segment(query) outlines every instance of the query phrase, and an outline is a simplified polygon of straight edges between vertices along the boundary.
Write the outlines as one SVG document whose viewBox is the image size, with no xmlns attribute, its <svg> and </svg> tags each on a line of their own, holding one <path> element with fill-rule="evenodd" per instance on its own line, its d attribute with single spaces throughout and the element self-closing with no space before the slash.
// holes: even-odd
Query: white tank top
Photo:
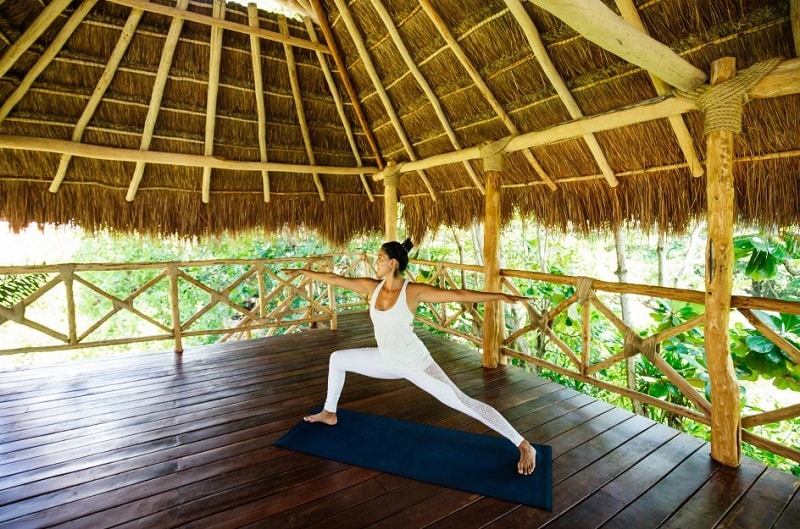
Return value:
<svg viewBox="0 0 800 529">
<path fill-rule="evenodd" d="M 373 293 L 370 302 L 370 315 L 374 328 L 374 332 L 380 355 L 391 367 L 402 370 L 424 370 L 433 360 L 425 345 L 415 334 L 413 328 L 414 314 L 408 309 L 406 290 L 409 280 L 405 280 L 395 304 L 387 310 L 379 310 L 375 306 L 378 295 L 385 282 L 381 281 Z"/>
</svg>

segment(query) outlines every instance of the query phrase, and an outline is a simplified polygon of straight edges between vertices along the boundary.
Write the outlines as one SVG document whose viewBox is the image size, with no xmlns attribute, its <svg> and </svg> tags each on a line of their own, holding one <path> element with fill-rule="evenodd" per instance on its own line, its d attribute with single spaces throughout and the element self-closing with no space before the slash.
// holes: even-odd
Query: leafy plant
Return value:
<svg viewBox="0 0 800 529">
<path fill-rule="evenodd" d="M 25 275 L 10 275 L 0 276 L 0 304 L 10 307 L 20 302 L 30 295 L 38 290 L 47 280 L 47 274 L 29 274 Z"/>
</svg>

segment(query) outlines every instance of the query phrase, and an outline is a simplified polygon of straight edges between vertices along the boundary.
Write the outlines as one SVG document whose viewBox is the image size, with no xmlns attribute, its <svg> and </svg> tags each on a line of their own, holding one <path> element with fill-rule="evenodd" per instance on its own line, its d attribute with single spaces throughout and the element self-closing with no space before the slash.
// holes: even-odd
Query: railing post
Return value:
<svg viewBox="0 0 800 529">
<path fill-rule="evenodd" d="M 65 286 L 66 296 L 68 324 L 68 330 L 69 344 L 76 345 L 78 341 L 77 337 L 76 308 L 74 294 L 74 276 L 75 268 L 74 264 L 63 264 L 59 266 L 61 278 Z"/>
<path fill-rule="evenodd" d="M 327 287 L 327 293 L 329 300 L 329 305 L 331 313 L 330 328 L 333 331 L 337 330 L 338 326 L 338 312 L 335 294 L 336 291 L 332 285 L 328 284 Z M 332 272 L 334 271 L 334 259 L 331 255 L 328 259 L 328 270 Z"/>
<path fill-rule="evenodd" d="M 177 264 L 172 263 L 167 266 L 170 288 L 170 297 L 172 324 L 174 341 L 174 353 L 183 353 L 181 327 L 180 310 L 178 280 L 178 269 Z"/>
</svg>

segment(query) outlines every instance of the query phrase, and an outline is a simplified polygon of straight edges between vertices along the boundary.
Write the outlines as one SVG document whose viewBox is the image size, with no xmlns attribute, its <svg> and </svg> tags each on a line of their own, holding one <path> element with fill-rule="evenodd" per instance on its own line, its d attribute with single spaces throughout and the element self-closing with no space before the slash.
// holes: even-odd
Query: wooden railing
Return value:
<svg viewBox="0 0 800 529">
<path fill-rule="evenodd" d="M 71 350 L 134 343 L 172 341 L 174 351 L 182 351 L 184 338 L 216 336 L 222 341 L 291 332 L 303 327 L 325 324 L 335 329 L 337 311 L 364 306 L 364 300 L 357 296 L 335 295 L 332 288 L 302 278 L 291 283 L 279 269 L 305 266 L 351 274 L 367 263 L 366 259 L 355 259 L 350 255 L 338 265 L 343 255 L 328 255 L 262 260 L 230 260 L 113 264 L 71 264 L 16 267 L 0 267 L 0 280 L 15 276 L 35 276 L 40 280 L 37 288 L 12 304 L 0 304 L 0 354 Z M 4 333 L 9 326 L 17 326 L 12 337 Z M 371 270 L 363 269 L 359 273 L 370 274 Z"/>
<path fill-rule="evenodd" d="M 306 266 L 353 276 L 375 276 L 374 257 L 363 252 L 277 259 L 118 264 L 77 264 L 0 268 L 0 276 L 41 274 L 44 280 L 36 290 L 12 305 L 0 305 L 0 354 L 62 350 L 168 340 L 181 352 L 185 338 L 216 335 L 220 341 L 269 335 L 324 324 L 335 330 L 338 311 L 366 307 L 366 298 L 301 277 L 289 282 L 280 269 Z M 619 294 L 703 305 L 705 293 L 690 290 L 621 283 L 516 270 L 502 270 L 503 284 L 507 292 L 524 295 L 533 288 L 541 293 L 541 285 L 558 286 L 569 292 L 557 305 L 526 303 L 506 307 L 508 330 L 502 349 L 505 355 L 706 425 L 710 424 L 710 404 L 703 393 L 662 357 L 662 345 L 689 332 L 701 334 L 705 319 L 703 314 L 652 335 L 645 335 L 622 320 L 617 306 Z M 482 341 L 483 307 L 476 304 L 424 304 L 417 312 L 418 323 L 481 347 Z M 608 370 L 621 369 L 627 359 L 641 355 L 684 397 L 682 405 L 612 383 L 604 374 Z M 746 322 L 783 351 L 796 364 L 800 364 L 799 349 L 761 320 L 755 311 L 800 315 L 800 303 L 771 299 L 733 296 L 732 306 Z M 448 288 L 483 289 L 483 267 L 412 259 L 407 274 L 413 279 Z M 742 427 L 746 429 L 799 418 L 800 403 L 782 408 L 743 416 Z M 744 429 L 743 440 L 768 451 L 800 462 L 800 451 Z M 144 322 L 151 331 L 132 335 L 109 336 L 102 329 L 121 316 Z M 9 326 L 22 327 L 44 338 L 40 342 L 21 345 L 3 336 L 3 329 Z M 558 336 L 552 329 L 559 318 L 575 319 L 576 337 Z M 597 342 L 619 344 L 615 352 L 602 358 Z M 196 306 L 187 306 L 188 290 L 201 294 L 204 300 Z M 599 328 L 613 329 L 615 335 L 594 336 Z M 77 310 L 86 304 L 96 304 L 95 311 Z M 97 316 L 87 319 L 86 312 L 94 312 Z M 53 312 L 63 315 L 53 320 Z M 206 324 L 223 321 L 223 325 Z"/>
</svg>

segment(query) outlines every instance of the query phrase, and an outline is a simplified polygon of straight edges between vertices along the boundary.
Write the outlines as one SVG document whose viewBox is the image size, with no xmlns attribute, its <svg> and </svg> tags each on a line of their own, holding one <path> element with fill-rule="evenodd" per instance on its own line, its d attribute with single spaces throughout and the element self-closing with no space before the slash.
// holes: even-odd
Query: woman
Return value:
<svg viewBox="0 0 800 529">
<path fill-rule="evenodd" d="M 535 468 L 535 450 L 498 411 L 486 404 L 471 398 L 458 389 L 434 360 L 425 346 L 413 331 L 414 314 L 420 302 L 477 302 L 498 301 L 515 302 L 526 298 L 494 292 L 482 292 L 464 289 L 447 290 L 421 283 L 414 283 L 403 279 L 402 275 L 408 264 L 410 250 L 413 246 L 409 238 L 402 244 L 396 241 L 388 242 L 382 246 L 376 261 L 378 280 L 370 278 L 349 278 L 336 274 L 301 269 L 283 270 L 292 278 L 302 274 L 323 282 L 348 289 L 370 297 L 370 316 L 373 322 L 377 347 L 361 348 L 337 351 L 331 354 L 326 402 L 321 412 L 305 417 L 306 421 L 335 425 L 337 421 L 337 405 L 344 384 L 345 374 L 349 371 L 372 377 L 386 379 L 406 379 L 447 405 L 480 421 L 511 441 L 519 449 L 520 457 L 517 467 L 519 474 L 530 475 Z"/>
</svg>

